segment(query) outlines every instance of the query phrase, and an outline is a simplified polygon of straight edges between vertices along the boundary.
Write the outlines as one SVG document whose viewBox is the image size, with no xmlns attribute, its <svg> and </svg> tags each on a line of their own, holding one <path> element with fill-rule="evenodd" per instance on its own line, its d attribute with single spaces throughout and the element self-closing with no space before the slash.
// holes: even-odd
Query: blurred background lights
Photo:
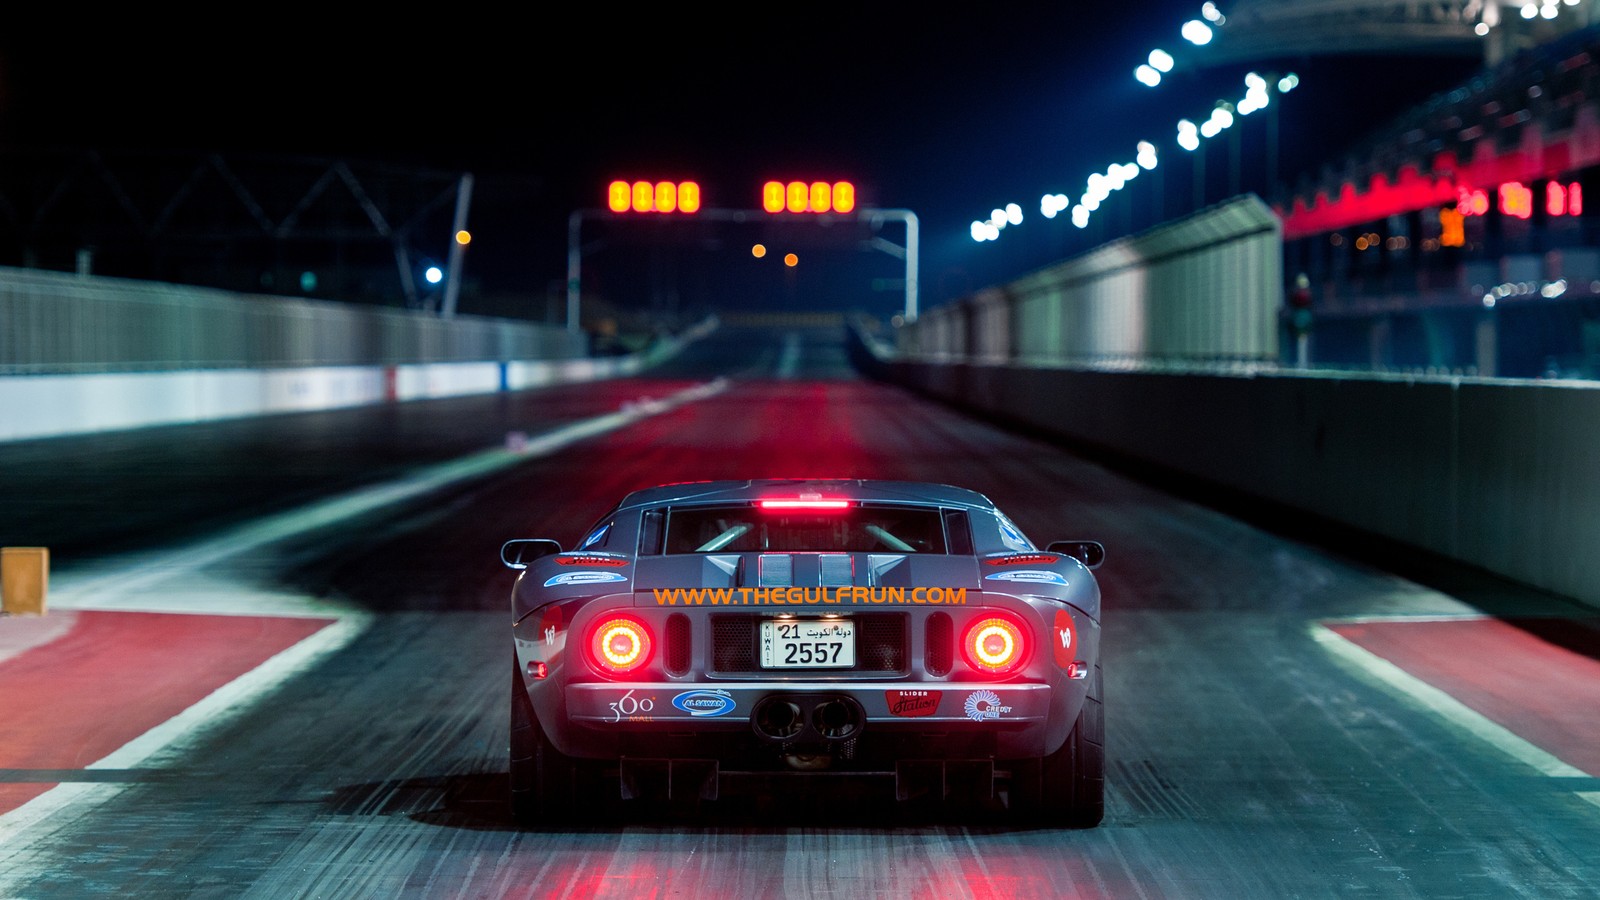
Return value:
<svg viewBox="0 0 1600 900">
<path fill-rule="evenodd" d="M 1210 22 L 1217 25 L 1221 25 L 1225 22 L 1225 18 L 1213 2 L 1205 2 L 1202 7 L 1202 15 Z"/>
<path fill-rule="evenodd" d="M 1173 57 L 1165 51 L 1160 49 L 1156 49 L 1151 51 L 1148 58 L 1148 64 L 1157 71 L 1161 73 L 1168 73 L 1172 71 L 1174 64 Z"/>
<path fill-rule="evenodd" d="M 1020 224 L 1023 220 L 1023 214 L 1019 205 L 1015 203 L 1009 203 L 1005 209 L 1005 216 L 1007 223 L 1015 225 Z"/>
<path fill-rule="evenodd" d="M 1147 86 L 1154 87 L 1160 84 L 1161 78 L 1161 73 L 1151 66 L 1146 64 L 1141 64 L 1135 71 L 1135 78 L 1141 83 Z"/>
<path fill-rule="evenodd" d="M 1213 34 L 1212 29 L 1203 22 L 1196 20 L 1190 20 L 1181 27 L 1181 34 L 1184 39 L 1197 46 L 1203 46 L 1211 41 Z"/>
<path fill-rule="evenodd" d="M 433 284 L 437 284 L 443 279 L 443 272 L 438 266 L 430 266 L 425 271 L 424 276 L 428 283 Z"/>
</svg>

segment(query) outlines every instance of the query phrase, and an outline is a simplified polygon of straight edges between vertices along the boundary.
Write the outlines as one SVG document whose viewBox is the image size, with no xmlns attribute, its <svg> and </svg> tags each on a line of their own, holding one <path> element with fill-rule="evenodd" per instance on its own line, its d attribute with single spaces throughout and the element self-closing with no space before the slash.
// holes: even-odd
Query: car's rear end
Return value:
<svg viewBox="0 0 1600 900">
<path fill-rule="evenodd" d="M 556 555 L 538 561 L 518 583 L 525 610 L 516 627 L 519 677 L 551 749 L 567 758 L 615 767 L 623 796 L 658 795 L 675 790 L 715 797 L 721 778 L 742 773 L 797 771 L 862 772 L 893 776 L 900 796 L 943 792 L 950 779 L 1006 786 L 1019 770 L 1062 751 L 1090 704 L 1098 715 L 1099 589 L 1087 566 L 1069 555 L 1006 547 L 984 551 L 983 508 L 951 502 L 769 495 L 747 498 L 652 504 L 618 512 L 610 527 L 633 555 L 594 551 Z"/>
</svg>

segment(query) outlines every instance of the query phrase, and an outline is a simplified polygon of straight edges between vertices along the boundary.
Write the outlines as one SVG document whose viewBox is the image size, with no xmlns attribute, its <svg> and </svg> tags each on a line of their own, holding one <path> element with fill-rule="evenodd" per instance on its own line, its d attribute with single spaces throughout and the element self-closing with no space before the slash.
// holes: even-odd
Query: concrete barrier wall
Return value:
<svg viewBox="0 0 1600 900">
<path fill-rule="evenodd" d="M 1149 231 L 1108 243 L 1092 251 L 933 309 L 895 331 L 898 350 L 930 359 L 966 358 L 985 362 L 1066 362 L 1079 365 L 1228 361 L 1238 363 L 1276 362 L 1279 358 L 1278 319 L 1282 303 L 1280 223 L 1271 209 L 1253 195 L 1244 195 Z"/>
<path fill-rule="evenodd" d="M 915 361 L 858 351 L 857 360 L 884 378 L 990 417 L 1020 423 L 1252 496 L 1292 507 L 1600 607 L 1600 383 L 1394 378 L 1264 371 L 1252 373 L 1139 372 Z"/>
<path fill-rule="evenodd" d="M 184 424 L 218 419 L 341 408 L 367 404 L 525 389 L 560 383 L 633 375 L 679 352 L 683 346 L 718 326 L 713 318 L 676 337 L 662 338 L 647 350 L 625 356 L 504 362 L 446 363 L 386 366 L 312 366 L 262 370 L 228 369 L 70 375 L 23 375 L 0 377 L 0 441 L 51 437 L 159 425 Z"/>
<path fill-rule="evenodd" d="M 587 339 L 558 325 L 470 316 L 441 317 L 430 313 L 300 298 L 241 294 L 183 285 L 0 267 L 0 374 L 42 374 L 159 371 L 194 369 L 398 365 L 584 357 Z"/>
</svg>

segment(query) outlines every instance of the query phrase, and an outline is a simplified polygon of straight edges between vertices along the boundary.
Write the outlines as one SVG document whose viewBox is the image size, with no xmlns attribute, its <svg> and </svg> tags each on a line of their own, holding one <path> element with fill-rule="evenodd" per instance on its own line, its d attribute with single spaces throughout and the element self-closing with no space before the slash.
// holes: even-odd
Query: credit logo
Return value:
<svg viewBox="0 0 1600 900">
<path fill-rule="evenodd" d="M 998 719 L 1004 714 L 1011 712 L 1012 707 L 1001 704 L 999 696 L 995 692 L 987 690 L 980 690 L 970 693 L 964 703 L 964 711 L 969 718 L 979 722 Z"/>
</svg>

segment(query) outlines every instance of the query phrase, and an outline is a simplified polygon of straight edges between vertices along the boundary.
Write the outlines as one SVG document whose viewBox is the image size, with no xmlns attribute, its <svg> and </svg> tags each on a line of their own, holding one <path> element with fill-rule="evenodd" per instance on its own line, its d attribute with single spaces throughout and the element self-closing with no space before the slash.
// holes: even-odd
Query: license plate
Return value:
<svg viewBox="0 0 1600 900">
<path fill-rule="evenodd" d="M 854 623 L 848 619 L 805 619 L 801 620 L 762 620 L 760 638 L 761 668 L 851 668 L 855 663 Z"/>
</svg>

